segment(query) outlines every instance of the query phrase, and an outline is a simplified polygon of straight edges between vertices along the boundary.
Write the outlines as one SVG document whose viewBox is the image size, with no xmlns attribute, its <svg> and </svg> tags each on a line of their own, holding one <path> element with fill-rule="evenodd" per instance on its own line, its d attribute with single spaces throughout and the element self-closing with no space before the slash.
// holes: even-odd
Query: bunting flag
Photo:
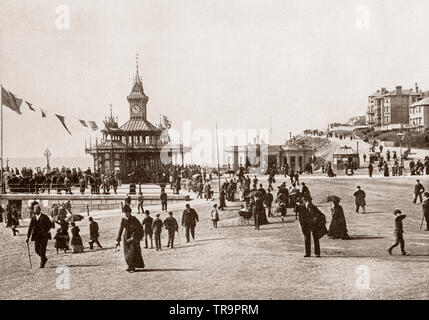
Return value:
<svg viewBox="0 0 429 320">
<path fill-rule="evenodd" d="M 84 121 L 86 120 L 79 120 L 81 119 L 78 120 L 82 126 L 88 128 L 88 126 L 86 122 Z"/>
<path fill-rule="evenodd" d="M 94 131 L 98 130 L 98 127 L 95 121 L 88 121 L 89 124 L 92 130 Z"/>
<path fill-rule="evenodd" d="M 65 117 L 60 115 L 55 114 L 55 115 L 59 120 L 64 127 L 70 135 L 72 135 L 68 128 L 67 127 L 65 123 Z"/>
<path fill-rule="evenodd" d="M 31 111 L 36 111 L 32 106 L 32 104 L 27 101 L 25 101 L 25 102 L 28 106 Z"/>
<path fill-rule="evenodd" d="M 46 118 L 47 117 L 46 112 L 47 111 L 44 111 L 41 107 L 40 109 L 42 116 L 42 118 Z"/>
<path fill-rule="evenodd" d="M 1 87 L 1 105 L 4 105 L 19 114 L 22 114 L 20 110 L 22 99 L 15 97 L 12 93 L 5 89 L 6 88 Z"/>
</svg>

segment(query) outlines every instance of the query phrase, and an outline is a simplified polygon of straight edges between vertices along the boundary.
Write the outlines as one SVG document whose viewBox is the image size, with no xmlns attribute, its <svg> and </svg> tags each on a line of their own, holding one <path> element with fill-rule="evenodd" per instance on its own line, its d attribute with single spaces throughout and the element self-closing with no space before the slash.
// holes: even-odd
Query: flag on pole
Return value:
<svg viewBox="0 0 429 320">
<path fill-rule="evenodd" d="M 6 88 L 1 87 L 1 104 L 4 105 L 19 114 L 22 114 L 20 110 L 21 102 L 22 104 L 22 99 L 15 97 L 12 93 L 5 89 Z"/>
<path fill-rule="evenodd" d="M 78 120 L 82 126 L 88 128 L 88 126 L 86 122 L 84 121 L 86 120 Z"/>
<path fill-rule="evenodd" d="M 42 118 L 46 118 L 47 117 L 46 112 L 46 111 L 41 108 L 40 109 L 42 116 Z"/>
<path fill-rule="evenodd" d="M 98 127 L 95 121 L 88 121 L 89 124 L 91 129 L 94 131 L 98 130 Z"/>
<path fill-rule="evenodd" d="M 36 111 L 32 106 L 32 104 L 27 101 L 25 101 L 25 102 L 28 106 L 31 111 Z"/>
<path fill-rule="evenodd" d="M 59 120 L 64 127 L 70 135 L 72 135 L 68 128 L 67 127 L 65 123 L 65 117 L 60 115 L 55 114 L 55 115 Z"/>
<path fill-rule="evenodd" d="M 162 115 L 163 120 L 163 124 L 162 124 L 164 128 L 170 129 L 171 127 L 172 122 L 164 115 Z"/>
</svg>

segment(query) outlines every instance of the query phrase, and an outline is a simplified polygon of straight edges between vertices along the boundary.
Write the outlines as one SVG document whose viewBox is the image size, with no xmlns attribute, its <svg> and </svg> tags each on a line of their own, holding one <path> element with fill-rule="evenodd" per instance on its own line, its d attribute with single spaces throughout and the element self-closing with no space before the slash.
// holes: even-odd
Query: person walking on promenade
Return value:
<svg viewBox="0 0 429 320">
<path fill-rule="evenodd" d="M 196 225 L 199 220 L 198 214 L 197 213 L 194 209 L 190 207 L 190 204 L 186 204 L 186 208 L 183 212 L 182 219 L 182 224 L 185 228 L 187 242 L 191 241 L 190 240 L 190 233 L 194 241 L 195 237 L 195 229 Z"/>
<path fill-rule="evenodd" d="M 395 243 L 387 250 L 390 255 L 392 255 L 392 251 L 396 246 L 400 245 L 402 255 L 409 255 L 405 250 L 405 244 L 403 236 L 403 221 L 405 218 L 407 216 L 402 214 L 401 210 L 397 209 L 393 212 L 395 216 L 395 225 L 394 229 Z"/>
<path fill-rule="evenodd" d="M 138 197 L 138 214 L 140 214 L 140 211 L 143 215 L 145 211 L 144 210 L 143 205 L 144 199 L 143 194 L 140 190 Z"/>
<path fill-rule="evenodd" d="M 153 248 L 153 228 L 152 230 L 153 219 L 154 218 L 150 217 L 150 212 L 151 211 L 147 210 L 145 212 L 146 217 L 143 219 L 142 223 L 144 230 L 145 243 L 145 247 L 144 248 L 148 249 L 148 238 L 150 238 L 151 248 L 152 250 Z"/>
<path fill-rule="evenodd" d="M 217 223 L 219 220 L 219 211 L 217 207 L 217 204 L 214 204 L 212 210 L 211 208 L 210 214 L 212 221 L 214 229 L 215 228 L 217 228 Z"/>
<path fill-rule="evenodd" d="M 162 211 L 167 211 L 167 204 L 168 198 L 167 194 L 164 188 L 164 191 L 163 189 L 160 195 L 161 204 L 162 208 Z"/>
<path fill-rule="evenodd" d="M 422 197 L 423 192 L 424 194 L 425 189 L 422 184 L 421 184 L 419 179 L 417 179 L 416 182 L 417 182 L 414 188 L 414 198 L 413 202 L 415 205 L 418 197 L 420 201 L 421 204 L 423 202 Z"/>
<path fill-rule="evenodd" d="M 91 251 L 93 248 L 93 244 L 96 243 L 100 249 L 102 248 L 101 244 L 100 244 L 98 239 L 99 237 L 99 228 L 98 223 L 94 221 L 92 217 L 89 217 L 90 224 L 89 228 L 90 232 L 90 239 L 89 243 L 90 249 Z"/>
<path fill-rule="evenodd" d="M 365 213 L 365 209 L 366 201 L 365 202 L 366 195 L 364 191 L 363 190 L 362 191 L 360 186 L 356 186 L 358 190 L 354 193 L 356 209 L 356 213 L 360 212 L 359 211 L 359 208 L 362 207 L 363 211 L 363 213 Z"/>
<path fill-rule="evenodd" d="M 47 261 L 46 253 L 46 249 L 48 242 L 51 238 L 50 230 L 53 226 L 52 222 L 46 214 L 42 214 L 40 206 L 37 202 L 34 202 L 33 205 L 34 214 L 31 219 L 27 234 L 26 242 L 28 243 L 30 239 L 35 242 L 35 250 L 36 254 L 40 256 L 41 261 L 40 268 L 44 268 Z"/>
<path fill-rule="evenodd" d="M 266 194 L 265 193 L 264 202 L 268 212 L 268 217 L 272 217 L 271 206 L 272 208 L 272 203 L 274 199 L 274 198 L 272 194 L 270 189 L 269 188 Z"/>
<path fill-rule="evenodd" d="M 163 224 L 162 220 L 160 218 L 160 213 L 156 214 L 156 218 L 153 220 L 152 229 L 155 237 L 156 251 L 161 250 L 161 235 Z"/>
<path fill-rule="evenodd" d="M 371 179 L 373 172 L 373 167 L 372 163 L 369 163 L 368 168 L 368 174 Z"/>
<path fill-rule="evenodd" d="M 168 242 L 167 247 L 171 247 L 173 250 L 174 246 L 174 239 L 176 230 L 178 233 L 178 225 L 177 221 L 173 216 L 173 212 L 170 211 L 168 214 L 170 215 L 165 219 L 163 223 L 168 232 Z"/>
<path fill-rule="evenodd" d="M 141 251 L 140 242 L 143 237 L 143 227 L 137 218 L 131 215 L 131 208 L 129 205 L 125 205 L 122 210 L 126 216 L 122 218 L 117 238 L 117 242 L 116 247 L 120 245 L 122 234 L 123 236 L 123 242 L 124 254 L 126 262 L 129 267 L 125 270 L 130 272 L 130 273 L 134 272 L 136 268 L 143 268 L 145 267 Z"/>
<path fill-rule="evenodd" d="M 296 210 L 297 210 L 299 216 L 299 220 L 301 227 L 302 232 L 304 236 L 305 248 L 305 253 L 304 257 L 311 257 L 311 237 L 313 237 L 314 245 L 314 252 L 316 257 L 320 257 L 320 238 L 324 236 L 328 232 L 326 228 L 326 218 L 322 212 L 313 204 L 311 200 L 307 198 L 306 200 L 305 198 L 303 204 L 299 204 Z"/>
<path fill-rule="evenodd" d="M 429 192 L 424 192 L 425 199 L 422 204 L 423 214 L 426 221 L 426 230 L 424 231 L 429 231 Z"/>
</svg>

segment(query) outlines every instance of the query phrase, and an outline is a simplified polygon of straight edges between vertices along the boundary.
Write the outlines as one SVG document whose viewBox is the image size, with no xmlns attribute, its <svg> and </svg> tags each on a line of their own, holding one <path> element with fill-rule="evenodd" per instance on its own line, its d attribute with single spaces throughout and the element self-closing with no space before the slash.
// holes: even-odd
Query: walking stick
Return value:
<svg viewBox="0 0 429 320">
<path fill-rule="evenodd" d="M 30 265 L 30 269 L 32 269 L 32 265 L 30 251 L 29 244 L 30 243 L 26 242 L 28 255 Z"/>
</svg>

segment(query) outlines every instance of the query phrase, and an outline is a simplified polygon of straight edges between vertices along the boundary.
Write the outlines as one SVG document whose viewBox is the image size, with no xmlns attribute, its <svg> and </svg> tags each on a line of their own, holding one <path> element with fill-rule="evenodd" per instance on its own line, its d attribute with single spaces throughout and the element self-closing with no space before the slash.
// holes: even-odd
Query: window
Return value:
<svg viewBox="0 0 429 320">
<path fill-rule="evenodd" d="M 149 144 L 148 145 L 152 142 L 150 142 L 150 136 L 146 136 L 145 138 L 146 138 L 145 144 Z"/>
</svg>

